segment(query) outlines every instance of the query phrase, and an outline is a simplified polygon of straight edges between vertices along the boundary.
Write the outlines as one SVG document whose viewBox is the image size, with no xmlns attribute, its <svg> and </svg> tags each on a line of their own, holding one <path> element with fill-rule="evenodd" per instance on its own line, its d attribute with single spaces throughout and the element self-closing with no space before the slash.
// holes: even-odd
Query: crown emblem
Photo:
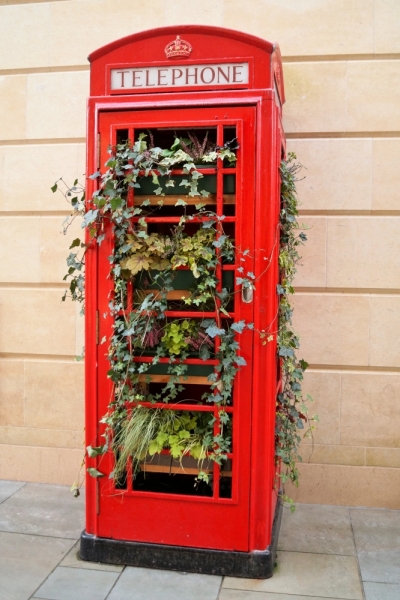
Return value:
<svg viewBox="0 0 400 600">
<path fill-rule="evenodd" d="M 167 58 L 184 57 L 189 57 L 192 50 L 192 46 L 186 41 L 181 39 L 179 35 L 178 35 L 175 40 L 171 42 L 165 47 L 165 51 Z"/>
</svg>

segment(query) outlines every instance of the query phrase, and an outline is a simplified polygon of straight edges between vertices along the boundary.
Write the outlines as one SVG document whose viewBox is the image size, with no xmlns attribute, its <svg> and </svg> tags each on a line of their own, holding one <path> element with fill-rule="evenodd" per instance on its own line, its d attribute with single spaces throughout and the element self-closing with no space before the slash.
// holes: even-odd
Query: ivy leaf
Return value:
<svg viewBox="0 0 400 600">
<path fill-rule="evenodd" d="M 123 200 L 119 197 L 118 196 L 116 197 L 111 199 L 110 202 L 111 207 L 112 211 L 115 211 L 121 208 Z"/>
<path fill-rule="evenodd" d="M 51 188 L 52 192 L 55 193 L 57 191 L 58 187 L 57 183 L 55 183 Z"/>
<path fill-rule="evenodd" d="M 142 207 L 145 206 L 150 206 L 150 201 L 151 200 L 147 199 L 143 201 L 141 205 Z"/>
<path fill-rule="evenodd" d="M 91 467 L 87 469 L 88 474 L 95 478 L 104 477 L 104 474 L 99 471 L 95 468 L 91 468 Z"/>
<path fill-rule="evenodd" d="M 181 199 L 177 199 L 179 200 L 175 203 L 175 206 L 186 206 L 187 204 L 188 203 Z"/>
<path fill-rule="evenodd" d="M 243 330 L 246 326 L 246 324 L 244 320 L 240 320 L 242 321 L 232 323 L 231 328 L 233 330 L 237 332 L 238 333 L 242 333 Z"/>
<path fill-rule="evenodd" d="M 235 363 L 239 366 L 246 366 L 247 364 L 246 360 L 241 356 L 236 356 L 235 361 Z"/>
<path fill-rule="evenodd" d="M 222 247 L 224 243 L 227 238 L 227 236 L 225 235 L 220 235 L 218 239 L 218 240 L 213 241 L 212 243 L 216 248 L 220 248 Z"/>
<path fill-rule="evenodd" d="M 210 229 L 213 226 L 214 222 L 213 220 L 207 220 L 202 223 L 202 228 L 206 229 Z"/>
<path fill-rule="evenodd" d="M 104 445 L 97 447 L 93 447 L 89 445 L 87 448 L 88 456 L 92 458 L 101 455 L 103 455 L 107 449 L 107 447 L 108 446 Z"/>
<path fill-rule="evenodd" d="M 210 357 L 210 352 L 208 346 L 205 344 L 204 344 L 200 347 L 199 352 L 199 357 L 203 360 L 208 360 Z"/>
<path fill-rule="evenodd" d="M 81 228 L 86 227 L 95 221 L 100 210 L 97 209 L 93 210 L 88 210 L 83 219 L 82 226 L 83 227 Z"/>
<path fill-rule="evenodd" d="M 97 171 L 88 177 L 92 180 L 94 180 L 101 176 L 101 172 L 99 171 Z"/>
<path fill-rule="evenodd" d="M 282 346 L 279 350 L 278 352 L 279 356 L 286 357 L 294 357 L 294 350 L 291 348 L 284 346 Z"/>
<path fill-rule="evenodd" d="M 223 335 L 225 332 L 225 330 L 216 326 L 212 325 L 214 326 L 210 326 L 204 331 L 212 338 L 213 338 L 219 335 Z"/>
<path fill-rule="evenodd" d="M 70 249 L 74 248 L 75 247 L 80 246 L 81 242 L 82 241 L 78 238 L 74 239 L 69 248 Z"/>
</svg>

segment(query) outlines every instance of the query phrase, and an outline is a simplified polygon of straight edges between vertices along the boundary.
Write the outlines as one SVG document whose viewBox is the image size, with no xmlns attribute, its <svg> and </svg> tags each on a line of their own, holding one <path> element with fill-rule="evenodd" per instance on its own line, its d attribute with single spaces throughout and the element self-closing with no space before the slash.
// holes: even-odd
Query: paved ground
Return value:
<svg viewBox="0 0 400 600">
<path fill-rule="evenodd" d="M 67 487 L 6 481 L 0 481 L 0 600 L 46 599 L 51 600 L 321 600 L 400 600 L 400 511 L 315 505 L 298 505 L 295 513 L 285 512 L 281 531 L 277 569 L 272 579 L 262 581 L 181 573 L 83 562 L 77 558 L 78 540 L 84 524 L 84 502 L 82 497 L 74 499 Z"/>
</svg>

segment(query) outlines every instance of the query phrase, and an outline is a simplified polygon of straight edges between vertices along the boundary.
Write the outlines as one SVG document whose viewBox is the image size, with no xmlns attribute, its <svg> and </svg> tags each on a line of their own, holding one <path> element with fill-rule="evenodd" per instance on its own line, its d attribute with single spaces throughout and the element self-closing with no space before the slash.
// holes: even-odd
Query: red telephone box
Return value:
<svg viewBox="0 0 400 600">
<path fill-rule="evenodd" d="M 275 339 L 266 344 L 259 332 L 276 331 L 279 236 L 279 165 L 284 149 L 284 137 L 281 120 L 284 91 L 279 47 L 254 36 L 222 28 L 199 26 L 173 26 L 142 32 L 111 43 L 91 54 L 91 94 L 88 105 L 87 173 L 105 172 L 109 146 L 115 149 L 122 140 L 133 144 L 140 133 L 149 135 L 156 145 L 169 148 L 175 139 L 211 141 L 217 149 L 228 147 L 231 140 L 237 140 L 234 163 L 221 160 L 196 167 L 203 183 L 211 186 L 203 199 L 207 209 L 233 241 L 233 257 L 225 261 L 216 253 L 217 290 L 229 287 L 233 296 L 222 317 L 229 323 L 247 323 L 239 334 L 241 362 L 234 379 L 232 396 L 223 408 L 230 425 L 231 444 L 222 462 L 206 460 L 208 484 L 195 487 L 199 468 L 193 458 L 175 461 L 166 449 L 147 461 L 145 457 L 134 473 L 129 460 L 123 480 L 113 481 L 114 456 L 110 449 L 105 455 L 88 457 L 86 466 L 100 470 L 105 477 L 87 477 L 86 529 L 81 538 L 81 557 L 86 560 L 236 576 L 263 578 L 272 576 L 281 515 L 275 460 L 275 405 L 280 383 Z M 91 245 L 86 255 L 86 444 L 99 447 L 105 426 L 99 423 L 115 393 L 112 380 L 107 376 L 110 366 L 106 345 L 99 340 L 111 338 L 117 316 L 110 314 L 109 303 L 115 292 L 109 257 L 115 241 L 111 224 L 102 243 Z M 131 206 L 142 206 L 145 197 L 148 213 L 131 218 L 134 227 L 164 235 L 180 222 L 183 209 L 191 221 L 184 236 L 194 235 L 205 219 L 191 211 L 198 200 L 185 195 L 186 189 L 167 190 L 161 207 L 149 191 L 138 186 L 129 189 Z M 211 359 L 189 354 L 180 362 L 188 365 L 179 402 L 168 402 L 169 409 L 214 417 L 214 429 L 218 432 L 221 404 L 200 399 L 213 380 L 213 394 L 218 393 L 218 351 L 220 340 L 217 334 L 212 340 Z M 215 309 L 190 305 L 190 309 L 170 304 L 164 314 L 167 323 L 178 319 L 216 319 Z M 163 357 L 143 382 L 143 390 L 169 382 L 164 366 L 172 360 Z M 184 266 L 176 271 L 178 283 L 167 298 L 183 298 L 189 270 Z M 132 301 L 139 286 L 137 275 L 127 282 L 128 310 L 134 310 Z M 87 193 L 88 203 L 99 186 L 99 179 L 89 179 Z M 151 408 L 165 408 L 158 395 L 158 402 L 143 404 Z M 153 359 L 142 355 L 133 359 L 141 364 Z M 179 181 L 183 171 L 177 168 L 171 172 Z M 186 208 L 182 208 L 179 198 L 186 198 Z"/>
</svg>

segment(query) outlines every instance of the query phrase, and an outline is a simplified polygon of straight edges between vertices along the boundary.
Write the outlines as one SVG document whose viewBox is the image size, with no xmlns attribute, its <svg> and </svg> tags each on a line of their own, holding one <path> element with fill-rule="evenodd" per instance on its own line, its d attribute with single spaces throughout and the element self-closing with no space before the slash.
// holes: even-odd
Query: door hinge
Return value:
<svg viewBox="0 0 400 600">
<path fill-rule="evenodd" d="M 96 480 L 96 514 L 99 515 L 100 513 L 100 485 L 98 480 Z"/>
<path fill-rule="evenodd" d="M 97 309 L 95 319 L 95 333 L 96 345 L 99 345 L 99 312 Z"/>
<path fill-rule="evenodd" d="M 99 132 L 97 135 L 97 170 L 100 170 L 100 162 L 101 144 L 101 135 Z"/>
</svg>

